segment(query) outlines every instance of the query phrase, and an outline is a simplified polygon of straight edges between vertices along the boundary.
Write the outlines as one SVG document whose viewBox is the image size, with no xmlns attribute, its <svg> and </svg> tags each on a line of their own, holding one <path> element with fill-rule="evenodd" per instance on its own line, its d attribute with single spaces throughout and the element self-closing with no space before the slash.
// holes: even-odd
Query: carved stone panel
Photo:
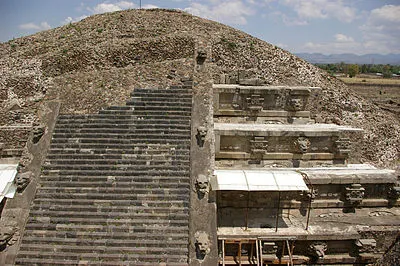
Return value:
<svg viewBox="0 0 400 266">
<path fill-rule="evenodd" d="M 208 234 L 205 232 L 197 232 L 195 233 L 195 237 L 196 255 L 197 259 L 202 260 L 204 259 L 206 255 L 210 252 L 210 242 Z"/>
<path fill-rule="evenodd" d="M 239 110 L 242 109 L 242 97 L 240 93 L 240 89 L 236 89 L 232 99 L 232 106 L 235 110 Z"/>
<path fill-rule="evenodd" d="M 349 138 L 341 138 L 337 140 L 336 139 L 335 144 L 336 152 L 338 155 L 348 157 L 349 154 L 351 150 L 351 142 Z"/>
<path fill-rule="evenodd" d="M 246 99 L 247 105 L 247 109 L 251 111 L 260 111 L 263 109 L 263 105 L 264 99 L 260 94 L 250 94 Z"/>
<path fill-rule="evenodd" d="M 266 255 L 276 255 L 278 248 L 278 247 L 275 242 L 263 242 L 262 249 L 262 253 Z"/>
<path fill-rule="evenodd" d="M 287 98 L 286 107 L 285 109 L 291 111 L 300 111 L 304 110 L 304 101 L 302 97 L 296 96 L 290 96 Z"/>
<path fill-rule="evenodd" d="M 365 190 L 361 185 L 362 184 L 352 184 L 352 185 L 345 188 L 345 200 L 351 205 L 355 206 L 360 204 L 364 198 Z"/>
<path fill-rule="evenodd" d="M 260 136 L 256 136 L 251 139 L 250 142 L 250 146 L 252 155 L 253 154 L 260 154 L 260 155 L 268 153 L 267 152 L 268 144 L 268 140 L 264 137 Z"/>
<path fill-rule="evenodd" d="M 197 140 L 197 144 L 201 147 L 205 146 L 204 145 L 205 140 L 206 138 L 207 132 L 207 128 L 204 126 L 200 126 L 199 128 L 198 126 L 196 138 Z"/>
<path fill-rule="evenodd" d="M 362 253 L 373 253 L 375 252 L 376 244 L 377 244 L 375 239 L 360 239 L 355 242 L 355 243 L 357 250 L 359 254 Z"/>
<path fill-rule="evenodd" d="M 5 249 L 7 245 L 9 246 L 15 244 L 18 239 L 19 235 L 18 230 L 18 228 L 11 226 L 5 226 L 1 225 L 0 232 L 0 250 L 1 250 Z"/>
<path fill-rule="evenodd" d="M 298 137 L 294 142 L 294 151 L 297 153 L 303 153 L 303 154 L 308 152 L 310 148 L 311 143 L 309 139 L 305 137 Z"/>
<path fill-rule="evenodd" d="M 205 175 L 200 174 L 197 178 L 195 184 L 196 190 L 200 197 L 205 197 L 203 196 L 209 192 L 209 180 L 207 176 Z"/>
<path fill-rule="evenodd" d="M 393 186 L 389 188 L 388 193 L 388 198 L 392 200 L 396 200 L 400 198 L 400 186 Z"/>
<path fill-rule="evenodd" d="M 322 241 L 316 241 L 311 243 L 310 244 L 307 250 L 310 257 L 317 259 L 323 258 L 328 248 L 327 243 Z"/>
</svg>

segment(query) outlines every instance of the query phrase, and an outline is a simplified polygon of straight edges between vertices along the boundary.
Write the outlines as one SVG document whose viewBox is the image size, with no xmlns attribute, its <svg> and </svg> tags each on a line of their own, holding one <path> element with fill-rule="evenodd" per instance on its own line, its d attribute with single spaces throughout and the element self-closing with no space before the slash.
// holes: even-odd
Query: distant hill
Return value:
<svg viewBox="0 0 400 266">
<path fill-rule="evenodd" d="M 318 63 L 323 64 L 334 63 L 338 63 L 342 62 L 350 64 L 383 64 L 400 65 L 400 54 L 389 54 L 385 55 L 379 54 L 371 54 L 359 55 L 347 53 L 343 54 L 336 54 L 326 55 L 318 53 L 297 53 L 296 55 L 301 58 L 313 64 Z"/>
</svg>

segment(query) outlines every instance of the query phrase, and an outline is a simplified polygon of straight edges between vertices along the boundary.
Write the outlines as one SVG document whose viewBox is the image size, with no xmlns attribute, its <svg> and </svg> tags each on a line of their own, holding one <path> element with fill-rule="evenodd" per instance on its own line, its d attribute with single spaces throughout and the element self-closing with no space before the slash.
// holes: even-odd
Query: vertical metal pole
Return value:
<svg viewBox="0 0 400 266">
<path fill-rule="evenodd" d="M 244 230 L 248 230 L 248 222 L 249 204 L 250 198 L 249 200 L 250 194 L 249 190 L 247 194 L 247 199 L 246 214 L 245 219 L 246 219 L 245 221 L 246 225 L 246 229 Z"/>
<path fill-rule="evenodd" d="M 305 230 L 308 230 L 310 216 L 312 201 L 312 196 L 314 192 L 313 186 L 311 189 L 311 194 L 308 207 L 307 217 L 306 226 Z"/>
<path fill-rule="evenodd" d="M 238 253 L 239 257 L 239 266 L 243 265 L 242 264 L 242 260 L 241 256 L 242 244 L 240 239 L 239 244 L 239 252 L 238 250 L 239 254 Z"/>
<path fill-rule="evenodd" d="M 140 0 L 140 10 L 142 7 L 141 1 L 142 2 L 141 0 Z"/>
<path fill-rule="evenodd" d="M 278 230 L 278 223 L 280 208 L 280 201 L 281 197 L 281 193 L 279 190 L 278 195 L 278 203 L 276 217 L 276 225 L 275 232 L 279 231 Z"/>
<path fill-rule="evenodd" d="M 259 255 L 259 247 L 258 243 L 259 245 L 259 241 L 260 240 L 256 239 L 256 254 L 257 266 L 259 266 L 259 258 L 260 260 Z"/>
<path fill-rule="evenodd" d="M 226 240 L 222 239 L 222 265 L 225 266 L 225 241 Z"/>
</svg>

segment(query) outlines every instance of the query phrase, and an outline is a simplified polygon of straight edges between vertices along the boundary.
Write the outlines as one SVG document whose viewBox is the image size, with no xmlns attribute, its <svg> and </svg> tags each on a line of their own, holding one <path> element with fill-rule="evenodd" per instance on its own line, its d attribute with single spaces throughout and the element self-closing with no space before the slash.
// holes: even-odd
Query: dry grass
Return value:
<svg viewBox="0 0 400 266">
<path fill-rule="evenodd" d="M 347 84 L 369 84 L 388 85 L 399 85 L 400 87 L 400 79 L 395 79 L 375 78 L 360 78 L 356 77 L 352 78 L 344 77 L 340 77 L 338 78 Z"/>
</svg>

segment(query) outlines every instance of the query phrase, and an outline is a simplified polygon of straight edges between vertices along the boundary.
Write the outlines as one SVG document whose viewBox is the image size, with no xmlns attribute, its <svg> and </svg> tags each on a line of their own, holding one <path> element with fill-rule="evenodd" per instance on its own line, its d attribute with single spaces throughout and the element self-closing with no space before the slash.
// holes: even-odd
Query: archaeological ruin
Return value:
<svg viewBox="0 0 400 266">
<path fill-rule="evenodd" d="M 321 74 L 303 61 L 292 63 L 294 56 L 268 45 L 270 56 L 256 66 L 229 62 L 224 56 L 244 58 L 229 41 L 231 29 L 212 24 L 225 39 L 209 34 L 198 25 L 210 23 L 182 12 L 159 10 L 132 10 L 93 17 L 81 22 L 82 31 L 91 28 L 83 23 L 114 17 L 113 24 L 128 18 L 149 27 L 146 22 L 156 18 L 169 25 L 171 16 L 181 22 L 179 33 L 167 34 L 168 41 L 157 39 L 154 47 L 134 56 L 125 54 L 123 46 L 116 45 L 112 60 L 132 60 L 129 65 L 122 62 L 88 68 L 79 60 L 87 55 L 46 59 L 44 55 L 38 68 L 43 75 L 35 93 L 22 101 L 16 90 L 20 85 L 10 73 L 8 93 L 3 98 L 0 132 L 1 219 L 0 236 L 0 265 L 344 265 L 377 265 L 399 243 L 400 219 L 400 192 L 399 173 L 369 155 L 371 149 L 386 161 L 397 160 L 386 155 L 393 150 L 393 139 L 382 137 L 385 130 L 392 134 L 399 122 L 391 122 L 394 127 L 362 127 L 369 115 L 383 123 L 389 124 L 375 107 L 353 95 L 326 74 Z M 150 52 L 165 47 L 166 43 L 179 43 L 176 54 L 157 53 L 154 57 Z M 378 141 L 370 136 L 377 135 L 387 144 L 383 148 L 366 145 Z M 114 35 L 126 39 L 134 33 L 122 30 Z M 76 26 L 66 26 L 56 30 L 77 33 Z M 276 74 L 282 65 L 291 69 L 280 76 Z M 180 30 L 186 26 L 194 32 L 194 37 Z M 24 64 L 33 71 L 36 58 Z M 101 80 L 99 89 L 90 87 L 97 84 L 91 77 Z M 153 31 L 146 40 L 146 45 L 152 42 Z M 253 50 L 263 46 L 254 40 Z M 90 103 L 102 102 L 90 109 Z M 270 69 L 261 65 L 269 61 Z M 334 113 L 344 113 L 339 119 Z M 325 81 L 314 81 L 313 76 Z M 254 39 L 245 39 L 246 45 Z M 83 85 L 88 91 L 79 91 Z M 112 91 L 111 81 L 117 91 Z"/>
</svg>

